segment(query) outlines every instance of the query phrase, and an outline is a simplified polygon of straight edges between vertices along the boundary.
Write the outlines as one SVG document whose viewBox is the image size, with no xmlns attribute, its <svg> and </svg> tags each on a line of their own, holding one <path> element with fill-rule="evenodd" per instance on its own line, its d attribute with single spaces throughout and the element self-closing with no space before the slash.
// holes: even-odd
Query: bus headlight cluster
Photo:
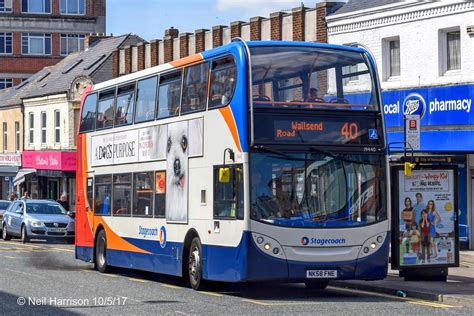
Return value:
<svg viewBox="0 0 474 316">
<path fill-rule="evenodd" d="M 359 254 L 359 258 L 368 256 L 377 251 L 383 243 L 385 239 L 386 235 L 386 233 L 381 233 L 366 240 L 362 246 Z"/>
<path fill-rule="evenodd" d="M 255 244 L 260 250 L 266 254 L 283 259 L 286 259 L 284 252 L 280 244 L 274 239 L 270 237 L 256 233 L 252 233 L 253 239 Z"/>
</svg>

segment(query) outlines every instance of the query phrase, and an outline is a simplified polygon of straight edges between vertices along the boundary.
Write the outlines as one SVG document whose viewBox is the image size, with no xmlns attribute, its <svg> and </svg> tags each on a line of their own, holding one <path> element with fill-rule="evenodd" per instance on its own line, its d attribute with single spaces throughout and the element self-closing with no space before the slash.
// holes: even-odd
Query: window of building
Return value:
<svg viewBox="0 0 474 316">
<path fill-rule="evenodd" d="M 390 57 L 389 64 L 390 62 L 389 69 L 389 76 L 391 77 L 400 76 L 400 67 L 401 69 L 400 60 L 400 42 L 397 38 L 397 40 L 390 40 L 388 44 L 389 46 L 389 59 Z"/>
<path fill-rule="evenodd" d="M 0 12 L 12 12 L 12 0 L 0 0 Z"/>
<path fill-rule="evenodd" d="M 113 176 L 113 215 L 130 216 L 131 212 L 131 207 L 132 195 L 131 197 L 132 189 L 132 176 L 131 172 L 126 174 L 117 174 Z"/>
<path fill-rule="evenodd" d="M 226 217 L 243 219 L 244 204 L 243 193 L 243 169 L 242 165 L 234 165 L 230 166 L 214 166 L 214 217 L 219 218 Z M 222 181 L 219 176 L 219 170 L 222 168 L 226 168 L 229 175 L 228 181 Z"/>
<path fill-rule="evenodd" d="M 181 109 L 181 113 L 186 113 L 200 111 L 206 109 L 207 102 L 209 70 L 209 63 L 205 62 L 197 65 L 191 66 L 186 68 L 184 72 L 183 93 Z"/>
<path fill-rule="evenodd" d="M 461 54 L 460 35 L 460 31 L 446 32 L 447 64 L 447 71 L 453 70 L 457 70 L 461 69 Z"/>
<path fill-rule="evenodd" d="M 97 110 L 96 125 L 96 129 L 109 128 L 113 126 L 114 111 L 115 89 L 114 89 L 100 93 L 98 105 Z"/>
<path fill-rule="evenodd" d="M 51 0 L 22 0 L 22 12 L 27 13 L 51 13 Z"/>
<path fill-rule="evenodd" d="M 84 49 L 84 41 L 85 37 L 84 35 L 72 34 L 61 34 L 60 38 L 61 54 L 62 55 L 64 56 L 74 52 L 83 51 Z"/>
<path fill-rule="evenodd" d="M 47 123 L 46 118 L 47 120 L 46 112 L 42 111 L 44 112 L 41 112 L 41 143 L 44 144 L 46 143 L 46 125 Z"/>
<path fill-rule="evenodd" d="M 20 151 L 20 124 L 17 120 L 15 123 L 15 149 L 17 152 Z"/>
<path fill-rule="evenodd" d="M 85 0 L 61 0 L 60 3 L 60 10 L 61 14 L 69 14 L 84 15 L 86 10 L 84 9 L 86 8 L 85 4 Z"/>
<path fill-rule="evenodd" d="M 39 33 L 22 33 L 22 54 L 41 55 L 51 55 L 51 34 Z"/>
<path fill-rule="evenodd" d="M 130 85 L 124 86 L 118 88 L 117 93 L 117 98 L 115 114 L 115 126 L 130 124 L 132 123 L 133 118 L 135 95 L 135 85 L 134 84 Z"/>
<path fill-rule="evenodd" d="M 136 106 L 135 121 L 136 123 L 141 122 L 152 120 L 155 118 L 156 99 L 157 87 L 157 77 L 153 77 L 138 81 L 137 90 L 136 94 L 137 94 Z"/>
<path fill-rule="evenodd" d="M 7 124 L 5 121 L 3 124 L 3 151 L 8 151 L 8 142 L 7 144 L 8 136 L 8 129 Z"/>
<path fill-rule="evenodd" d="M 146 172 L 142 173 L 135 173 L 133 181 L 134 185 L 133 210 L 133 216 L 152 216 L 153 189 L 154 181 L 153 183 L 154 176 L 153 172 Z"/>
<path fill-rule="evenodd" d="M 85 100 L 83 104 L 82 111 L 80 127 L 80 132 L 86 132 L 94 130 L 96 114 L 97 100 L 97 94 L 95 93 L 93 94 L 89 94 Z"/>
<path fill-rule="evenodd" d="M 103 215 L 110 215 L 111 205 L 111 196 L 112 176 L 108 175 L 95 176 L 94 205 L 94 214 Z"/>
<path fill-rule="evenodd" d="M 182 70 L 170 73 L 160 76 L 159 96 L 158 103 L 158 110 L 157 117 L 160 118 L 174 116 L 179 114 L 179 109 L 181 93 L 181 89 L 182 73 L 181 71 Z"/>
<path fill-rule="evenodd" d="M 30 112 L 29 115 L 29 143 L 32 144 L 33 144 L 34 140 L 34 113 Z"/>
<path fill-rule="evenodd" d="M 157 217 L 165 217 L 166 199 L 166 171 L 156 171 L 155 174 L 155 201 L 154 208 L 155 206 L 154 216 Z"/>
<path fill-rule="evenodd" d="M 8 78 L 9 79 L 5 78 L 0 78 L 0 90 L 3 89 L 8 88 L 13 86 L 13 80 Z"/>
<path fill-rule="evenodd" d="M 55 143 L 60 143 L 60 111 L 58 110 L 57 109 L 54 113 L 55 131 Z"/>
<path fill-rule="evenodd" d="M 350 75 L 358 72 L 358 65 L 356 64 L 353 65 L 351 65 L 342 67 L 343 83 L 343 85 L 347 85 L 350 81 L 351 82 L 359 80 L 358 75 Z"/>
<path fill-rule="evenodd" d="M 12 54 L 12 39 L 13 37 L 11 32 L 0 32 L 0 54 Z M 0 11 L 1 13 L 1 9 Z"/>
<path fill-rule="evenodd" d="M 235 62 L 232 57 L 227 57 L 225 58 L 218 59 L 212 62 L 211 82 L 210 91 L 210 99 L 209 108 L 217 107 L 225 105 L 229 103 L 232 98 L 235 89 L 237 72 Z"/>
</svg>

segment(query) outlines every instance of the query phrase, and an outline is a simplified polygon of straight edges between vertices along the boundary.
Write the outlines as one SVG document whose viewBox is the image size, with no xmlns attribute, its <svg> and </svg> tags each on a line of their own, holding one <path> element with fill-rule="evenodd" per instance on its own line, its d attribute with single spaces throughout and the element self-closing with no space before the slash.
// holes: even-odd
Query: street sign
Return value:
<svg viewBox="0 0 474 316">
<path fill-rule="evenodd" d="M 414 150 L 419 150 L 420 148 L 420 115 L 406 115 L 405 118 L 405 128 L 406 142 L 412 146 L 410 147 Z"/>
</svg>

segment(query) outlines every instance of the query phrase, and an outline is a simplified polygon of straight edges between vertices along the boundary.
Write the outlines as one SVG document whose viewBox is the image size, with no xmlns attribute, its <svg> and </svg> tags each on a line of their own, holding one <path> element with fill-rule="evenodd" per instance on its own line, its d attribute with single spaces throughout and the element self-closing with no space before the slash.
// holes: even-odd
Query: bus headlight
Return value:
<svg viewBox="0 0 474 316">
<path fill-rule="evenodd" d="M 371 243 L 370 247 L 373 249 L 377 248 L 376 247 L 376 243 Z"/>
<path fill-rule="evenodd" d="M 386 237 L 386 233 L 382 233 L 371 237 L 366 240 L 361 247 L 360 250 L 358 258 L 362 258 L 370 255 L 374 253 L 380 249 L 382 244 L 384 243 Z"/>
<path fill-rule="evenodd" d="M 274 239 L 265 235 L 263 235 L 256 233 L 252 233 L 253 240 L 256 247 L 264 253 L 268 255 L 282 259 L 286 259 L 286 257 L 284 253 L 284 250 L 277 240 Z"/>
</svg>

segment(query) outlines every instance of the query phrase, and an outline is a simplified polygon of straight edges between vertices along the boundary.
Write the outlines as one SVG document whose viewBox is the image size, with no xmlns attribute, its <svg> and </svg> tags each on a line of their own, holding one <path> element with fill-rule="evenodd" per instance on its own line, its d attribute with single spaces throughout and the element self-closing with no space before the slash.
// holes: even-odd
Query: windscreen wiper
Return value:
<svg viewBox="0 0 474 316">
<path fill-rule="evenodd" d="M 259 145 L 258 146 L 254 146 L 254 148 L 264 152 L 269 153 L 275 154 L 286 158 L 291 160 L 295 159 L 295 158 L 283 152 L 273 149 L 268 148 L 267 146 Z"/>
</svg>

